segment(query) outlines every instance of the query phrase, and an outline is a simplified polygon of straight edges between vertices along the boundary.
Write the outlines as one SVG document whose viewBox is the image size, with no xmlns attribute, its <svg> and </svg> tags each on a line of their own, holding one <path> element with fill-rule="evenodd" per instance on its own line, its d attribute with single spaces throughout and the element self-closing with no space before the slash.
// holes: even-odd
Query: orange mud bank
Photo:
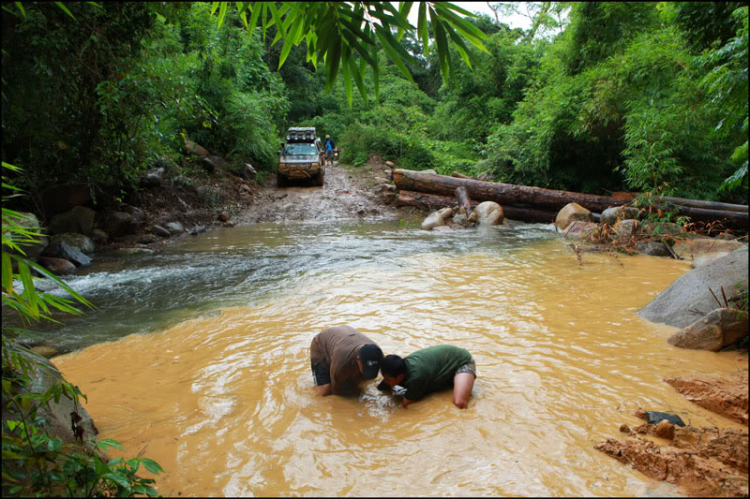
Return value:
<svg viewBox="0 0 750 499">
<path fill-rule="evenodd" d="M 689 496 L 732 497 L 748 497 L 748 432 L 731 428 L 676 426 L 667 421 L 662 421 L 656 425 L 647 423 L 633 428 L 623 423 L 619 431 L 629 436 L 622 439 L 610 438 L 594 447 L 654 479 L 666 481 L 678 486 Z M 705 408 L 732 420 L 748 425 L 748 374 L 746 368 L 739 374 L 725 378 L 710 376 L 668 377 L 664 380 L 689 400 Z M 749 358 L 745 355 L 738 355 L 737 360 L 746 366 Z M 645 419 L 645 411 L 639 410 L 634 415 Z"/>
</svg>

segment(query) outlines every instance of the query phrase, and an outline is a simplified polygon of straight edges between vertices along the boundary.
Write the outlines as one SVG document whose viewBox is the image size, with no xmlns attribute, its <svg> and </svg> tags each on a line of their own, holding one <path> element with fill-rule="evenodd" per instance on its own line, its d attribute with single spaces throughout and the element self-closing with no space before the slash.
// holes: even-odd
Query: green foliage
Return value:
<svg viewBox="0 0 750 499">
<path fill-rule="evenodd" d="M 60 401 L 63 396 L 73 401 L 75 409 L 71 416 L 79 416 L 77 410 L 79 398 L 86 398 L 77 387 L 61 379 L 54 381 L 44 393 L 33 392 L 31 380 L 36 371 L 51 369 L 39 361 L 40 357 L 12 339 L 31 334 L 25 329 L 2 326 L 2 330 L 2 380 L 3 412 L 8 416 L 2 428 L 2 486 L 12 495 L 61 496 L 78 497 L 96 495 L 114 496 L 155 495 L 154 480 L 140 477 L 136 474 L 141 463 L 151 473 L 158 474 L 162 469 L 155 461 L 145 458 L 107 460 L 95 448 L 122 447 L 114 440 L 90 441 L 85 445 L 70 444 L 50 435 L 46 429 L 46 423 L 39 412 L 40 408 Z M 3 161 L 2 256 L 2 305 L 22 319 L 27 325 L 40 320 L 53 320 L 48 316 L 52 308 L 69 313 L 80 313 L 74 302 L 90 307 L 90 303 L 61 280 L 40 266 L 24 258 L 23 246 L 34 242 L 40 235 L 35 227 L 27 228 L 20 223 L 23 217 L 18 213 L 6 208 L 6 201 L 21 194 L 18 188 L 7 183 L 6 172 L 18 172 L 19 168 Z M 37 292 L 32 268 L 68 293 L 71 298 L 62 298 L 52 294 Z M 76 419 L 72 419 L 73 429 L 83 444 L 83 435 L 77 432 Z M 19 285 L 23 285 L 23 292 L 18 291 Z"/>
</svg>

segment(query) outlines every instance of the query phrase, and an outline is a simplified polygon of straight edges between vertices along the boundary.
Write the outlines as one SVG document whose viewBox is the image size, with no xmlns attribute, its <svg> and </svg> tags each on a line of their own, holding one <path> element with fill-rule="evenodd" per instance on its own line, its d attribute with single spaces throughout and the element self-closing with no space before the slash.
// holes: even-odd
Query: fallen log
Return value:
<svg viewBox="0 0 750 499">
<path fill-rule="evenodd" d="M 400 191 L 396 202 L 399 207 L 409 206 L 432 211 L 436 211 L 448 207 L 452 207 L 457 204 L 455 197 L 409 191 Z M 505 218 L 513 220 L 534 223 L 553 223 L 557 213 L 552 211 L 546 211 L 524 206 L 507 206 L 502 206 L 504 212 Z M 474 209 L 479 203 L 476 200 L 471 200 L 471 205 Z"/>
<path fill-rule="evenodd" d="M 732 211 L 748 213 L 748 206 L 735 204 L 700 200 L 689 199 L 676 197 L 659 196 L 652 198 L 659 203 L 672 204 L 689 207 L 722 211 Z"/>
<path fill-rule="evenodd" d="M 464 207 L 466 218 L 470 217 L 471 213 L 471 200 L 469 197 L 465 187 L 460 187 L 455 190 L 455 194 L 459 207 Z"/>
<path fill-rule="evenodd" d="M 453 171 L 451 175 L 452 177 L 456 178 L 473 179 L 472 177 L 465 175 L 455 171 Z"/>
<path fill-rule="evenodd" d="M 613 197 L 509 184 L 482 181 L 444 176 L 430 173 L 399 169 L 393 171 L 393 180 L 399 190 L 413 191 L 448 196 L 453 195 L 458 187 L 465 187 L 469 196 L 478 201 L 494 201 L 503 206 L 504 211 L 508 207 L 529 206 L 539 210 L 557 212 L 569 203 L 575 202 L 592 212 L 600 213 L 609 207 L 627 204 L 632 200 L 621 197 Z M 721 221 L 726 228 L 748 230 L 748 212 L 715 210 L 686 206 L 677 206 L 677 216 L 689 216 L 693 221 L 710 222 Z M 665 212 L 670 207 L 656 204 L 655 208 L 662 208 Z"/>
</svg>

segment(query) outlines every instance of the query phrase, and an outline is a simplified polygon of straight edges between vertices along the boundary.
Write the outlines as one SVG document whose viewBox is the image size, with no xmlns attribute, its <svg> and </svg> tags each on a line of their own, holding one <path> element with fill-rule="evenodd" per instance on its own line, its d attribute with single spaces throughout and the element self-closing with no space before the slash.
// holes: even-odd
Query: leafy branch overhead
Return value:
<svg viewBox="0 0 750 499">
<path fill-rule="evenodd" d="M 440 68 L 444 81 L 448 82 L 453 67 L 449 49 L 449 39 L 469 67 L 480 64 L 473 52 L 467 49 L 466 41 L 487 54 L 484 43 L 489 37 L 462 16 L 476 17 L 476 15 L 448 2 L 421 2 L 415 7 L 413 2 L 399 2 L 398 8 L 387 2 L 282 2 L 278 7 L 276 2 L 212 2 L 211 15 L 218 13 L 218 24 L 222 25 L 229 9 L 235 7 L 237 14 L 248 29 L 254 29 L 260 20 L 264 38 L 269 27 L 277 26 L 274 43 L 284 40 L 279 63 L 281 68 L 292 49 L 304 40 L 308 46 L 306 60 L 317 68 L 319 62 L 323 62 L 326 74 L 326 91 L 329 92 L 340 70 L 343 74 L 345 88 L 350 106 L 352 101 L 352 80 L 364 99 L 368 96 L 364 83 L 365 71 L 368 64 L 372 69 L 376 97 L 379 101 L 379 69 L 377 53 L 382 48 L 408 81 L 414 81 L 405 63 L 415 63 L 415 58 L 399 43 L 405 33 L 416 33 L 427 57 L 430 39 L 434 39 Z M 410 24 L 407 18 L 413 7 L 418 9 L 417 28 Z"/>
</svg>

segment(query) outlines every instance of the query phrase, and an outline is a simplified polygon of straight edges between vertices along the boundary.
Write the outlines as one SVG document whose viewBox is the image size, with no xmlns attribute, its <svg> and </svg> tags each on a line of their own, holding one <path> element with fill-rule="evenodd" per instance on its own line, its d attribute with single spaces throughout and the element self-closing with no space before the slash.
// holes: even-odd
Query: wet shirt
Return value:
<svg viewBox="0 0 750 499">
<path fill-rule="evenodd" d="M 374 344 L 374 341 L 350 326 L 337 326 L 322 331 L 313 338 L 311 345 L 311 361 L 312 365 L 322 362 L 330 367 L 331 381 L 331 388 L 334 394 L 342 394 L 357 391 L 357 384 L 362 380 L 356 359 L 358 353 L 361 347 L 366 344 Z"/>
<path fill-rule="evenodd" d="M 471 354 L 465 349 L 449 345 L 440 345 L 416 351 L 404 358 L 407 368 L 407 378 L 401 383 L 406 389 L 405 398 L 411 401 L 417 400 L 431 392 L 441 390 L 452 385 L 456 370 L 472 360 Z"/>
</svg>

